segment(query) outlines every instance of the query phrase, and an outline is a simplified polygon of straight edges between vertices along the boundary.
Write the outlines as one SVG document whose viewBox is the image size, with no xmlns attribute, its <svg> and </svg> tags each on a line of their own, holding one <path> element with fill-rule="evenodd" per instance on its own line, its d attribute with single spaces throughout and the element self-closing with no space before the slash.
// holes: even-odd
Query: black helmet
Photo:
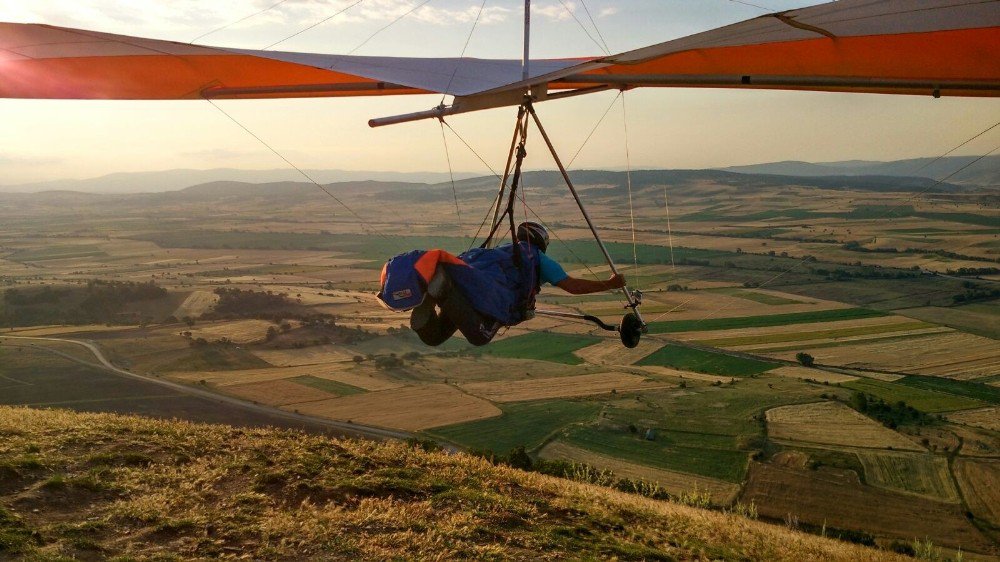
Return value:
<svg viewBox="0 0 1000 562">
<path fill-rule="evenodd" d="M 540 251 L 545 252 L 549 243 L 549 235 L 547 229 L 539 223 L 533 222 L 522 222 L 517 229 L 517 239 L 520 241 L 527 241 L 535 245 Z"/>
</svg>

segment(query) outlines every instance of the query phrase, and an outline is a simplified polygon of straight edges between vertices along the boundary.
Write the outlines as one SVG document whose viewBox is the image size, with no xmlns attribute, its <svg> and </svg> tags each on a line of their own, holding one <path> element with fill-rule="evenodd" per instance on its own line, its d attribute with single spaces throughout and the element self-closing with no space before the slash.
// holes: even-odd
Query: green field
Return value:
<svg viewBox="0 0 1000 562">
<path fill-rule="evenodd" d="M 433 429 L 428 435 L 442 438 L 468 448 L 494 451 L 500 454 L 505 454 L 515 447 L 524 445 L 528 450 L 538 448 L 549 435 L 569 425 L 594 419 L 601 407 L 598 402 L 567 400 L 548 401 L 507 404 L 500 406 L 504 413 L 500 417 Z"/>
<path fill-rule="evenodd" d="M 859 379 L 841 384 L 843 387 L 871 394 L 891 403 L 903 401 L 920 411 L 931 413 L 968 409 L 985 406 L 986 404 L 980 401 L 932 390 L 928 390 L 902 384 L 869 379 Z"/>
<path fill-rule="evenodd" d="M 695 349 L 672 344 L 667 344 L 634 364 L 644 366 L 660 366 L 697 372 L 728 376 L 741 377 L 756 375 L 780 366 L 780 364 Z"/>
<path fill-rule="evenodd" d="M 849 308 L 821 311 L 727 318 L 716 318 L 700 320 L 686 320 L 655 322 L 649 323 L 650 334 L 669 333 L 763 327 L 808 323 L 826 322 L 886 316 L 885 312 L 860 308 Z"/>
<path fill-rule="evenodd" d="M 934 327 L 935 325 L 919 321 L 896 324 L 878 325 L 815 331 L 800 331 L 776 334 L 768 334 L 699 340 L 698 343 L 719 347 L 803 341 L 821 339 L 840 338 L 863 335 L 873 335 L 885 333 L 898 332 Z"/>
<path fill-rule="evenodd" d="M 617 431 L 608 431 L 591 426 L 572 429 L 564 440 L 574 445 L 591 451 L 638 464 L 664 469 L 697 474 L 736 483 L 741 482 L 745 474 L 748 458 L 747 452 L 723 448 L 717 448 L 711 445 L 703 446 L 688 446 L 679 444 L 676 438 L 679 434 L 672 432 L 659 431 L 655 440 L 649 441 L 638 435 Z"/>
<path fill-rule="evenodd" d="M 740 298 L 768 305 L 777 306 L 791 304 L 801 304 L 801 301 L 785 298 L 774 295 L 732 287 L 722 287 L 724 288 L 709 289 L 710 292 L 723 294 Z"/>
<path fill-rule="evenodd" d="M 978 382 L 966 381 L 915 375 L 911 375 L 900 380 L 896 383 L 915 388 L 940 392 L 987 402 L 994 404 L 1000 404 L 1000 388 Z"/>
<path fill-rule="evenodd" d="M 595 336 L 575 335 L 541 332 L 536 332 L 502 340 L 482 348 L 482 353 L 500 357 L 541 360 L 575 365 L 583 363 L 582 359 L 572 353 L 575 351 L 599 343 L 602 339 Z"/>
<path fill-rule="evenodd" d="M 365 393 L 368 390 L 354 386 L 339 382 L 307 375 L 292 378 L 291 381 L 336 395 L 343 396 Z"/>
<path fill-rule="evenodd" d="M 688 387 L 680 391 L 675 389 L 644 392 L 637 398 L 632 396 L 613 399 L 605 406 L 600 424 L 592 424 L 571 430 L 569 441 L 580 447 L 640 464 L 739 482 L 745 473 L 748 455 L 763 446 L 763 427 L 758 420 L 767 409 L 781 405 L 805 402 L 818 399 L 821 393 L 838 392 L 835 388 L 807 383 L 797 379 L 764 377 L 755 379 L 741 379 L 734 385 Z M 647 441 L 641 438 L 649 427 L 656 429 L 656 441 Z M 637 431 L 632 434 L 629 425 L 635 426 Z"/>
</svg>

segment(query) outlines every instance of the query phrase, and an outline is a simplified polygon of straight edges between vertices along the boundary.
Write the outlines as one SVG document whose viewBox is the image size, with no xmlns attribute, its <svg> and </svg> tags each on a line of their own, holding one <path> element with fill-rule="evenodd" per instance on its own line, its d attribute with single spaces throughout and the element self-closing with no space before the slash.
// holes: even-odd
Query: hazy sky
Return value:
<svg viewBox="0 0 1000 562">
<path fill-rule="evenodd" d="M 940 155 L 1000 119 L 1000 100 L 818 93 L 672 89 L 644 89 L 625 94 L 632 167 L 702 168 L 784 160 L 826 161 L 854 159 L 883 160 Z M 177 168 L 280 168 L 286 165 L 205 101 L 135 102 L 0 100 L 0 184 L 92 177 L 109 173 Z M 438 104 L 440 96 L 384 98 L 221 101 L 219 105 L 302 168 L 398 171 L 448 171 L 440 130 L 435 120 L 369 130 L 368 118 L 428 109 Z M 0 21 L 35 22 L 186 42 L 280 2 L 276 0 L 34 0 L 0 2 Z M 812 5 L 816 0 L 586 0 L 586 5 L 612 52 L 621 52 L 754 17 L 767 12 Z M 433 0 L 378 35 L 355 53 L 361 55 L 458 56 L 480 6 L 480 0 Z M 357 0 L 286 0 L 275 8 L 197 41 L 209 45 L 263 48 L 332 15 Z M 422 0 L 363 0 L 358 6 L 279 45 L 279 50 L 345 53 Z M 539 58 L 601 54 L 599 48 L 569 13 L 590 26 L 581 0 L 534 0 L 532 54 Z M 605 93 L 537 105 L 537 109 L 562 153 L 574 154 L 617 94 Z M 465 55 L 488 58 L 520 58 L 522 0 L 489 0 Z M 453 117 L 449 122 L 497 169 L 503 164 L 516 109 L 509 108 Z M 572 167 L 577 168 L 621 168 L 625 166 L 623 107 L 619 101 Z M 449 133 L 450 158 L 456 171 L 485 172 L 485 166 Z M 980 155 L 1000 145 L 1000 127 L 955 153 Z M 552 168 L 540 145 L 529 151 L 529 167 Z"/>
</svg>

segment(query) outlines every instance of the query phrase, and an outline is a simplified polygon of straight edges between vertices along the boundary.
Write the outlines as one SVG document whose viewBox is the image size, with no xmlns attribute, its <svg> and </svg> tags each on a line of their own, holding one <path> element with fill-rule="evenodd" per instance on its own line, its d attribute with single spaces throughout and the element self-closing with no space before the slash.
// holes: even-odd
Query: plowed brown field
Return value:
<svg viewBox="0 0 1000 562">
<path fill-rule="evenodd" d="M 991 522 L 995 525 L 1000 525 L 1000 461 L 995 460 L 985 461 L 965 459 L 960 458 L 955 461 L 955 473 L 970 509 L 976 516 Z"/>
<path fill-rule="evenodd" d="M 786 520 L 790 514 L 800 521 L 842 529 L 856 530 L 899 539 L 906 542 L 929 539 L 935 544 L 976 552 L 989 552 L 996 546 L 965 518 L 960 505 L 935 501 L 911 495 L 896 493 L 860 484 L 854 472 L 831 469 L 814 470 L 790 468 L 752 462 L 746 487 L 741 499 L 745 503 L 752 501 L 756 504 L 761 515 L 779 520 Z"/>
</svg>

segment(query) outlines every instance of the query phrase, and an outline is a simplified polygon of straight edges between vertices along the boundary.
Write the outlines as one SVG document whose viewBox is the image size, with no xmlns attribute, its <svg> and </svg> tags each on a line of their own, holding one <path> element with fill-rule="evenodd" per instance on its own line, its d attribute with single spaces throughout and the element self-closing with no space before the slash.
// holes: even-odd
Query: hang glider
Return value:
<svg viewBox="0 0 1000 562">
<path fill-rule="evenodd" d="M 522 78 L 522 60 L 346 56 L 212 47 L 34 24 L 0 23 L 0 98 L 172 100 L 193 99 L 242 99 L 420 94 L 436 93 L 454 96 L 453 105 L 413 115 L 372 121 L 373 125 L 520 104 L 528 90 L 537 101 L 604 90 L 643 87 L 703 87 L 773 89 L 956 96 L 1000 96 L 1000 0 L 844 0 L 769 15 L 612 56 L 530 61 L 527 79 Z"/>
</svg>

